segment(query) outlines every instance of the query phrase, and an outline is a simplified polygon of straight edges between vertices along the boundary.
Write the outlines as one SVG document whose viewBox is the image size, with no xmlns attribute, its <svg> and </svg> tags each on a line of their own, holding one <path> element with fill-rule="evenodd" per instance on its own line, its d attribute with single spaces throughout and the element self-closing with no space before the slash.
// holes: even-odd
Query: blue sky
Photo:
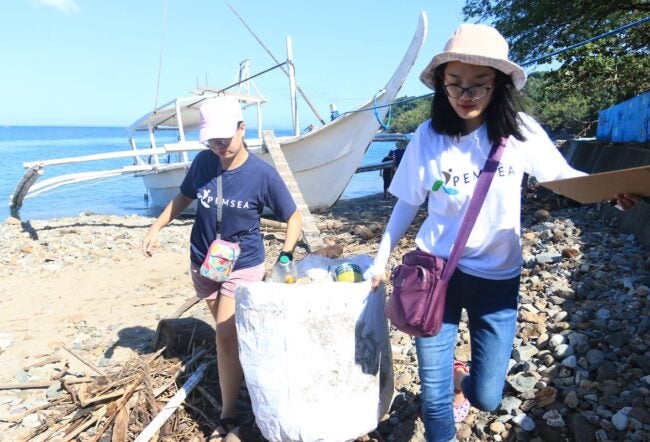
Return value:
<svg viewBox="0 0 650 442">
<path fill-rule="evenodd" d="M 161 45 L 163 49 L 158 105 L 185 94 L 199 83 L 222 87 L 233 83 L 238 64 L 248 57 L 251 61 L 251 72 L 255 73 L 273 66 L 274 62 L 230 10 L 224 0 L 167 0 L 165 21 L 165 0 L 4 0 L 0 8 L 0 54 L 2 61 L 0 72 L 0 125 L 74 125 L 126 126 L 153 108 L 155 100 Z M 329 103 L 335 103 L 340 111 L 350 110 L 372 97 L 389 79 L 410 42 L 420 11 L 427 12 L 429 20 L 428 35 L 423 49 L 400 94 L 421 95 L 430 92 L 418 81 L 419 74 L 462 20 L 462 0 L 411 0 L 398 2 L 383 0 L 332 0 L 321 2 L 302 0 L 264 1 L 230 0 L 232 5 L 279 60 L 286 57 L 286 35 L 291 36 L 298 83 L 323 116 L 329 116 Z M 279 70 L 256 81 L 258 88 L 270 102 L 263 108 L 265 127 L 290 128 L 290 108 L 288 102 L 288 80 Z M 313 120 L 306 104 L 299 102 L 302 128 Z"/>
</svg>

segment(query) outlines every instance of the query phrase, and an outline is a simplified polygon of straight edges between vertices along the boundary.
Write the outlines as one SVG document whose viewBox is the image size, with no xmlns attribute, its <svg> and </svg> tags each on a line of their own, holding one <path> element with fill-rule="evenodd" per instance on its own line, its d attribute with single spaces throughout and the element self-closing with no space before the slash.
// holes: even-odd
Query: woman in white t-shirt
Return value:
<svg viewBox="0 0 650 442">
<path fill-rule="evenodd" d="M 539 124 L 530 117 L 518 111 L 517 96 L 526 81 L 524 69 L 508 60 L 508 44 L 496 29 L 485 25 L 463 24 L 451 36 L 442 53 L 435 56 L 419 78 L 434 91 L 431 118 L 418 127 L 406 150 L 389 190 L 398 198 L 370 271 L 375 288 L 385 277 L 385 268 L 390 254 L 413 220 L 420 205 L 428 199 L 428 216 L 416 236 L 416 246 L 420 249 L 444 258 L 448 258 L 480 173 L 493 143 L 503 137 L 509 137 L 498 169 L 449 286 L 442 329 L 436 337 L 416 338 L 421 390 L 422 417 L 425 425 L 427 441 L 449 441 L 455 438 L 455 424 L 467 416 L 470 403 L 481 410 L 494 411 L 500 402 L 515 334 L 520 270 L 522 263 L 520 240 L 520 189 L 524 172 L 542 181 L 585 175 L 568 165 Z M 471 373 L 464 364 L 453 360 L 459 322 L 462 308 L 466 309 L 471 339 Z M 617 194 L 619 206 L 625 210 L 634 205 L 637 197 Z"/>
</svg>

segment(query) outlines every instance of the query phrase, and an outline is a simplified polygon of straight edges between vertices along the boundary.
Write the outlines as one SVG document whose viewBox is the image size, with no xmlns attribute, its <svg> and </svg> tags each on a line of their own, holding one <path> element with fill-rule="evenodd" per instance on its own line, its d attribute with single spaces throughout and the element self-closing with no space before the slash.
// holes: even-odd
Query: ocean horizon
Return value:
<svg viewBox="0 0 650 442">
<path fill-rule="evenodd" d="M 0 163 L 5 172 L 0 178 L 0 195 L 4 200 L 3 219 L 12 214 L 9 205 L 11 195 L 27 170 L 23 167 L 23 163 L 56 158 L 71 157 L 119 151 L 130 149 L 124 127 L 104 126 L 27 126 L 5 125 L 0 127 Z M 19 213 L 21 220 L 42 220 L 77 216 L 83 213 L 122 215 L 157 216 L 160 210 L 149 206 L 146 196 L 146 189 L 141 178 L 128 175 L 65 185 L 36 196 L 25 199 Z M 132 164 L 131 157 L 80 163 L 46 166 L 40 180 L 70 173 L 122 168 Z M 345 199 L 356 198 L 383 192 L 383 183 L 378 171 L 355 174 L 340 198 Z M 395 146 L 395 142 L 372 142 L 360 165 L 378 163 Z M 156 139 L 160 144 L 174 141 L 176 136 L 174 132 L 167 133 L 159 132 Z M 136 136 L 137 146 L 149 146 L 147 133 Z M 291 129 L 274 129 L 278 136 L 291 134 Z M 249 129 L 249 135 L 255 134 L 255 129 Z M 191 139 L 193 135 L 191 131 L 187 136 Z"/>
</svg>

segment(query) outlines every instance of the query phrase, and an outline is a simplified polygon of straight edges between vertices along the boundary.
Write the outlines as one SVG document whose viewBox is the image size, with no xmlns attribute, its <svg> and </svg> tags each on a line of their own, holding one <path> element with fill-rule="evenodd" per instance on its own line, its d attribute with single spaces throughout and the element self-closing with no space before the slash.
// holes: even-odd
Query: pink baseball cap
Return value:
<svg viewBox="0 0 650 442">
<path fill-rule="evenodd" d="M 207 100 L 200 108 L 200 123 L 199 142 L 204 143 L 213 138 L 228 138 L 233 137 L 237 130 L 237 124 L 243 120 L 241 106 L 238 100 L 232 97 L 226 96 L 219 96 Z"/>
</svg>

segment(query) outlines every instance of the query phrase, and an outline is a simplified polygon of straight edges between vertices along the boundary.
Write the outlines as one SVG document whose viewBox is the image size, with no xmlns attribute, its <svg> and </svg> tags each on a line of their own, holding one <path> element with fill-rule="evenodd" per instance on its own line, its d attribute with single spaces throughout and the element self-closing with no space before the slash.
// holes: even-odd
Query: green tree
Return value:
<svg viewBox="0 0 650 442">
<path fill-rule="evenodd" d="M 391 124 L 388 131 L 394 133 L 409 133 L 414 132 L 416 128 L 430 116 L 431 106 L 431 96 L 418 97 L 420 98 L 404 96 L 396 99 L 395 102 L 409 100 L 392 106 Z"/>
<path fill-rule="evenodd" d="M 599 55 L 589 44 L 579 51 L 587 51 L 591 53 L 570 66 L 547 72 L 538 72 L 531 74 L 523 92 L 528 110 L 542 122 L 547 124 L 553 131 L 567 134 L 594 135 L 596 127 L 595 122 L 598 117 L 598 111 L 650 89 L 650 82 L 647 75 L 641 73 L 650 71 L 650 58 L 636 55 L 627 55 L 620 57 L 611 57 Z"/>
<path fill-rule="evenodd" d="M 644 18 L 650 13 L 650 2 L 646 0 L 575 0 L 567 2 L 566 0 L 466 0 L 463 10 L 466 19 L 492 23 L 508 40 L 511 46 L 511 56 L 514 61 L 523 62 L 578 43 L 597 35 Z M 650 41 L 650 28 L 647 24 L 628 29 L 619 35 L 621 40 L 599 41 L 598 45 L 604 45 L 610 49 L 612 55 L 618 55 L 622 53 L 633 53 L 648 54 L 648 41 Z"/>
<path fill-rule="evenodd" d="M 554 131 L 581 135 L 588 126 L 595 130 L 593 123 L 597 118 L 598 111 L 650 89 L 650 62 L 648 42 L 650 38 L 650 25 L 643 24 L 563 53 L 555 57 L 561 66 L 553 71 L 533 74 L 523 92 L 530 110 L 540 121 L 549 125 Z M 650 4 L 647 0 L 631 1 L 605 0 L 578 0 L 570 2 L 558 0 L 467 0 L 463 10 L 466 19 L 491 22 L 511 44 L 511 59 L 521 63 L 578 43 L 621 26 L 640 20 L 650 12 Z"/>
</svg>

